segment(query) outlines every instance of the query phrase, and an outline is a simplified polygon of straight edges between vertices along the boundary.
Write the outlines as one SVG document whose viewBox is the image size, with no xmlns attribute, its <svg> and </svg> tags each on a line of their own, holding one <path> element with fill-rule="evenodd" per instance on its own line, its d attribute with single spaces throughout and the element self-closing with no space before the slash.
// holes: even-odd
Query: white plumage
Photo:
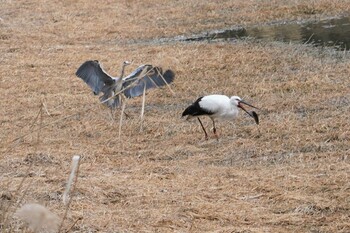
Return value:
<svg viewBox="0 0 350 233">
<path fill-rule="evenodd" d="M 234 96 L 230 98 L 228 96 L 222 95 L 211 95 L 207 96 L 204 96 L 200 102 L 199 103 L 200 107 L 205 110 L 212 113 L 211 118 L 219 118 L 227 120 L 233 120 L 231 119 L 237 117 L 238 113 L 238 109 L 236 105 L 231 103 L 237 97 L 235 96 Z"/>
<path fill-rule="evenodd" d="M 187 116 L 187 120 L 193 117 L 197 117 L 200 123 L 205 134 L 205 138 L 208 139 L 207 133 L 199 117 L 199 116 L 206 115 L 210 117 L 213 123 L 213 129 L 214 135 L 218 138 L 217 133 L 216 135 L 215 119 L 233 120 L 237 117 L 239 112 L 239 107 L 243 110 L 250 116 L 254 118 L 256 123 L 259 123 L 258 115 L 253 111 L 249 112 L 241 105 L 244 104 L 257 109 L 257 108 L 250 104 L 242 100 L 240 97 L 236 96 L 229 97 L 224 95 L 214 95 L 210 95 L 198 98 L 195 102 L 185 109 L 182 116 Z"/>
</svg>

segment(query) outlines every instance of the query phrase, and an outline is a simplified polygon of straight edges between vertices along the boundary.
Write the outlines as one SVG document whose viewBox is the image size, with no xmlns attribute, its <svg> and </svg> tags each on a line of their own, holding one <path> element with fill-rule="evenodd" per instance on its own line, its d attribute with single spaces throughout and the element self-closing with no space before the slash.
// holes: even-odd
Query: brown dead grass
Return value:
<svg viewBox="0 0 350 233">
<path fill-rule="evenodd" d="M 219 4 L 214 1 L 154 1 L 91 2 L 83 1 L 45 1 L 37 2 L 3 1 L 0 11 L 1 91 L 4 99 L 0 102 L 1 142 L 1 207 L 16 202 L 20 197 L 12 196 L 28 169 L 32 165 L 22 191 L 30 185 L 23 202 L 40 202 L 61 217 L 64 211 L 61 198 L 69 172 L 72 155 L 78 154 L 82 156 L 79 181 L 65 228 L 81 217 L 72 230 L 79 232 L 344 232 L 350 232 L 349 165 L 349 78 L 350 62 L 348 54 L 325 49 L 316 49 L 307 46 L 265 42 L 243 41 L 235 43 L 205 43 L 150 45 L 124 44 L 133 40 L 188 34 L 235 25 L 261 23 L 282 20 L 317 18 L 343 13 L 349 10 L 348 1 L 225 1 Z M 116 75 L 123 60 L 133 60 L 135 64 L 150 63 L 173 69 L 178 77 L 172 86 L 175 96 L 166 90 L 151 91 L 147 94 L 144 132 L 139 132 L 140 98 L 129 101 L 126 111 L 133 117 L 125 119 L 122 137 L 118 140 L 119 110 L 115 114 L 115 122 L 111 120 L 109 110 L 99 104 L 97 99 L 83 82 L 74 76 L 77 67 L 86 59 L 99 59 L 111 74 Z M 187 122 L 179 117 L 186 106 L 198 97 L 209 93 L 235 94 L 262 108 L 260 126 L 256 127 L 253 121 L 243 114 L 235 123 L 217 123 L 221 139 L 204 141 L 198 122 Z M 33 122 L 42 103 L 46 106 L 41 125 Z M 24 227 L 11 220 L 12 230 L 22 231 Z M 41 139 L 37 143 L 38 131 Z M 204 120 L 209 128 L 210 121 Z"/>
</svg>

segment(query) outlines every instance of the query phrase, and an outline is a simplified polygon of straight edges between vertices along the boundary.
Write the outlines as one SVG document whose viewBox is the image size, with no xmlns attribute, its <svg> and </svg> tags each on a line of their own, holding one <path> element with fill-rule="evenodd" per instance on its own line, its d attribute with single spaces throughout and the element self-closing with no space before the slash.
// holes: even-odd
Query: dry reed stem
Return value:
<svg viewBox="0 0 350 233">
<path fill-rule="evenodd" d="M 161 73 L 158 71 L 158 72 L 160 76 L 163 80 L 170 92 L 175 96 L 176 94 L 175 93 L 170 86 L 170 84 L 166 82 L 166 81 Z M 155 83 L 154 84 L 157 86 Z"/>
<path fill-rule="evenodd" d="M 142 105 L 140 119 L 140 132 L 144 131 L 143 130 L 143 126 L 144 114 L 145 105 L 146 95 L 146 85 L 144 85 L 144 88 L 142 98 Z"/>
<path fill-rule="evenodd" d="M 84 218 L 80 217 L 78 218 L 74 221 L 70 227 L 69 226 L 65 232 L 67 233 L 71 231 L 74 226 L 75 226 L 78 221 L 83 219 Z"/>
</svg>

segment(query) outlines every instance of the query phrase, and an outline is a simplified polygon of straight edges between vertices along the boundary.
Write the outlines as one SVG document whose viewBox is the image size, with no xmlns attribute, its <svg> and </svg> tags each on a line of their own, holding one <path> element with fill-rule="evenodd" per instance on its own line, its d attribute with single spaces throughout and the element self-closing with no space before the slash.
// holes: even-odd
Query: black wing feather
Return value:
<svg viewBox="0 0 350 233">
<path fill-rule="evenodd" d="M 190 116 L 196 116 L 207 115 L 211 115 L 214 113 L 200 107 L 200 104 L 199 104 L 203 97 L 201 97 L 196 100 L 196 101 L 186 108 L 182 114 L 182 117 L 189 115 Z"/>
<path fill-rule="evenodd" d="M 135 97 L 139 96 L 143 94 L 144 89 L 154 88 L 163 86 L 173 82 L 175 75 L 173 71 L 169 70 L 163 73 L 161 68 L 157 67 L 154 67 L 150 65 L 144 65 L 136 69 L 132 74 L 125 78 L 125 80 L 123 84 L 123 88 L 128 88 L 124 91 L 124 95 L 129 98 Z"/>
<path fill-rule="evenodd" d="M 88 84 L 95 94 L 99 94 L 104 86 L 105 85 L 113 85 L 114 81 L 114 79 L 104 71 L 101 67 L 99 62 L 97 61 L 90 60 L 85 62 L 77 69 L 76 76 L 77 76 L 83 80 L 84 82 Z"/>
</svg>

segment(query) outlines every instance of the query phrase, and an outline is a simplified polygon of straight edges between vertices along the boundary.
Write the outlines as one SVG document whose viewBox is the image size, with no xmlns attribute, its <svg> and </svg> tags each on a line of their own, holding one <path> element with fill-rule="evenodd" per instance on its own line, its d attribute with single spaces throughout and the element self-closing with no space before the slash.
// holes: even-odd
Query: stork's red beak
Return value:
<svg viewBox="0 0 350 233">
<path fill-rule="evenodd" d="M 243 104 L 244 104 L 251 107 L 259 110 L 260 109 L 242 100 L 240 102 L 239 100 L 238 107 L 241 108 L 243 110 L 250 116 L 255 119 L 256 124 L 259 124 L 259 119 L 257 113 L 253 111 L 250 112 L 245 109 L 242 105 Z"/>
</svg>

